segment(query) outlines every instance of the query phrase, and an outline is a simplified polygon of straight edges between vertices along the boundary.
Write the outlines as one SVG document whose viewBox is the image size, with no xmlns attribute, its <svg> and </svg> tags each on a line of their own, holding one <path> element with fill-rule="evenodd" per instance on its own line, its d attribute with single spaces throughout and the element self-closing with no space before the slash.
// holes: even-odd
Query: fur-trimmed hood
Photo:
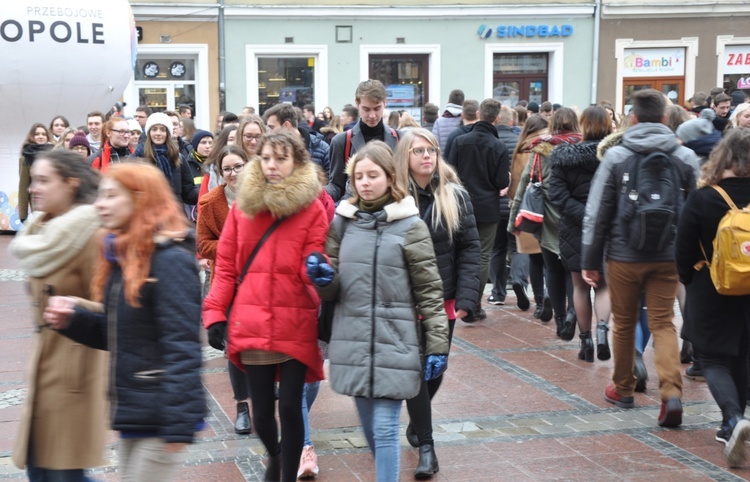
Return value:
<svg viewBox="0 0 750 482">
<path fill-rule="evenodd" d="M 609 135 L 602 140 L 599 144 L 597 150 L 597 157 L 601 160 L 603 159 L 608 149 L 620 145 L 622 142 L 622 138 L 625 131 L 618 131 Z"/>
<path fill-rule="evenodd" d="M 295 167 L 291 175 L 277 184 L 269 184 L 263 175 L 259 160 L 253 160 L 248 163 L 241 176 L 237 199 L 237 206 L 244 213 L 252 217 L 261 212 L 268 211 L 276 218 L 289 216 L 296 213 L 314 201 L 318 196 L 322 188 L 315 166 L 311 161 Z"/>
<path fill-rule="evenodd" d="M 576 168 L 591 168 L 596 169 L 600 162 L 597 156 L 598 141 L 586 141 L 576 144 L 564 144 L 557 147 L 549 158 L 550 167 L 563 169 Z"/>
<path fill-rule="evenodd" d="M 566 144 L 577 143 L 581 141 L 582 137 L 579 133 L 571 132 L 561 132 L 551 135 L 547 135 L 541 136 L 534 140 L 532 150 L 532 152 L 541 154 L 543 156 L 548 158 L 556 147 Z"/>
<path fill-rule="evenodd" d="M 407 196 L 399 202 L 388 203 L 383 209 L 386 215 L 386 222 L 390 222 L 416 215 L 420 215 L 413 196 Z M 356 219 L 356 213 L 360 211 L 359 207 L 347 201 L 340 203 L 336 210 L 336 214 L 351 219 Z"/>
</svg>

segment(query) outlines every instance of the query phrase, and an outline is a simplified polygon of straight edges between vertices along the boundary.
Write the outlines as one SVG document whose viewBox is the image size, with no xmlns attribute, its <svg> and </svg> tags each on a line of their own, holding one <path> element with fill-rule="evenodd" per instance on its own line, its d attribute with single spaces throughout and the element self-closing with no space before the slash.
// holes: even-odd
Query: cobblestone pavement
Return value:
<svg viewBox="0 0 750 482">
<path fill-rule="evenodd" d="M 448 372 L 433 405 L 434 435 L 441 471 L 432 479 L 437 481 L 562 480 L 750 480 L 750 469 L 728 469 L 721 456 L 722 446 L 713 439 L 721 416 L 704 383 L 684 379 L 684 420 L 681 429 L 660 429 L 656 423 L 660 403 L 651 348 L 644 355 L 651 377 L 646 394 L 636 394 L 636 409 L 617 409 L 603 400 L 602 391 L 611 375 L 612 361 L 588 363 L 577 360 L 577 341 L 563 342 L 555 336 L 554 327 L 540 322 L 515 307 L 512 291 L 506 306 L 486 306 L 488 320 L 472 325 L 457 323 Z M 204 347 L 204 383 L 209 402 L 208 428 L 201 433 L 198 441 L 186 451 L 180 481 L 261 481 L 264 470 L 264 450 L 257 436 L 239 436 L 233 433 L 234 404 L 226 373 L 226 362 L 218 351 Z M 8 236 L 0 236 L 0 307 L 3 323 L 0 332 L 0 479 L 23 480 L 25 475 L 11 464 L 10 457 L 25 392 L 24 363 L 31 344 L 30 309 L 17 263 L 7 255 Z M 312 438 L 319 458 L 320 481 L 374 481 L 373 465 L 351 399 L 333 393 L 325 380 L 311 413 Z M 402 437 L 401 481 L 410 481 L 419 456 Z M 116 433 L 109 435 L 108 464 L 91 472 L 97 480 L 116 481 L 114 448 Z M 401 420 L 403 430 L 408 420 L 404 407 Z"/>
</svg>

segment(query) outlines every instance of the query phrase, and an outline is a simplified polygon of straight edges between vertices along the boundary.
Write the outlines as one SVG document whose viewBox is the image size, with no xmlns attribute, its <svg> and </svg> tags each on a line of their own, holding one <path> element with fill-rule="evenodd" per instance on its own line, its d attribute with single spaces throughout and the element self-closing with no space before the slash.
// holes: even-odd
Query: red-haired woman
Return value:
<svg viewBox="0 0 750 482">
<path fill-rule="evenodd" d="M 156 167 L 140 163 L 126 163 L 112 166 L 100 184 L 96 207 L 102 224 L 109 232 L 103 243 L 102 256 L 94 277 L 92 293 L 97 303 L 69 297 L 52 297 L 45 312 L 45 320 L 64 335 L 92 347 L 111 351 L 112 427 L 121 433 L 118 450 L 120 480 L 174 480 L 180 461 L 179 453 L 202 426 L 206 408 L 200 373 L 201 368 L 200 321 L 201 290 L 192 236 L 187 220 L 172 193 L 162 172 Z"/>
</svg>

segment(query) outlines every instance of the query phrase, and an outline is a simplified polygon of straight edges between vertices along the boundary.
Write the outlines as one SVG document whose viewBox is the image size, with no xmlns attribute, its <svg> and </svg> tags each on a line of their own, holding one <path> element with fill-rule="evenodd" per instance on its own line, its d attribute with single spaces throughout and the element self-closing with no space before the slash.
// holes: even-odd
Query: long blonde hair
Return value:
<svg viewBox="0 0 750 482">
<path fill-rule="evenodd" d="M 410 173 L 409 162 L 410 151 L 412 143 L 416 137 L 423 138 L 438 150 L 435 170 L 430 183 L 434 201 L 431 218 L 432 227 L 437 228 L 444 226 L 448 233 L 449 238 L 452 242 L 453 237 L 460 227 L 461 221 L 461 211 L 459 203 L 463 202 L 462 193 L 466 192 L 454 169 L 444 161 L 439 150 L 439 144 L 436 138 L 429 130 L 422 128 L 416 128 L 406 131 L 401 137 L 394 156 L 402 178 L 408 180 L 409 189 L 414 195 L 415 201 L 419 208 L 419 198 L 417 194 L 418 187 Z"/>
</svg>

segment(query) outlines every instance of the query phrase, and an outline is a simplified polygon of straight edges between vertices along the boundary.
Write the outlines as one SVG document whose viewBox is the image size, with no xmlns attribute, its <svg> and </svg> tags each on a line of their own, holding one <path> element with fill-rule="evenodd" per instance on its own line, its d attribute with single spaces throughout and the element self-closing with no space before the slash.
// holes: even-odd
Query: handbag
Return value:
<svg viewBox="0 0 750 482">
<path fill-rule="evenodd" d="M 516 229 L 528 233 L 536 233 L 541 229 L 544 218 L 544 197 L 542 183 L 541 156 L 539 153 L 535 153 L 532 163 L 529 182 L 522 198 L 520 208 L 514 223 Z M 535 180 L 535 170 L 538 174 L 538 180 Z"/>
</svg>

